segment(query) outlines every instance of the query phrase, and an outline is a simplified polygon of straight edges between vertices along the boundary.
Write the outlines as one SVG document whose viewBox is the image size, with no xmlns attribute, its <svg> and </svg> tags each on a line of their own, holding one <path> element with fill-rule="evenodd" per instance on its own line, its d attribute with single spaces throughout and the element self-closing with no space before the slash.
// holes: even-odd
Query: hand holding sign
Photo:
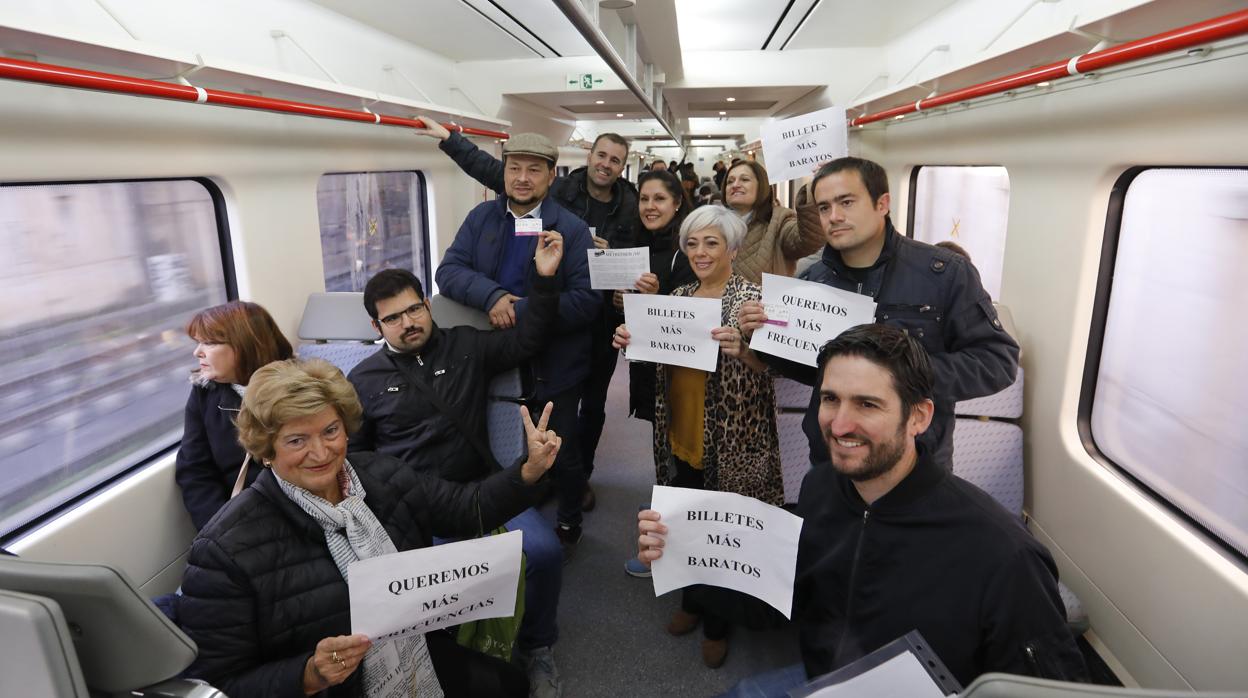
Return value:
<svg viewBox="0 0 1248 698">
<path fill-rule="evenodd" d="M 552 430 L 546 429 L 553 409 L 553 402 L 547 402 L 536 426 L 532 422 L 528 408 L 520 407 L 528 448 L 528 457 L 521 469 L 521 475 L 526 484 L 532 485 L 538 481 L 553 464 L 562 442 L 560 437 Z"/>
<path fill-rule="evenodd" d="M 662 557 L 664 542 L 664 537 L 668 531 L 667 527 L 660 522 L 661 516 L 659 512 L 650 509 L 639 512 L 638 517 L 639 521 L 638 526 L 639 535 L 638 542 L 638 559 L 648 566 L 654 561 Z"/>
<path fill-rule="evenodd" d="M 613 347 L 619 350 L 626 350 L 630 343 L 631 336 L 625 324 L 622 324 L 618 326 L 613 335 Z"/>
<path fill-rule="evenodd" d="M 563 242 L 562 235 L 556 231 L 542 231 L 536 248 L 534 259 L 537 272 L 540 276 L 547 277 L 554 276 L 558 269 L 563 253 Z"/>
<path fill-rule="evenodd" d="M 749 348 L 743 344 L 741 331 L 736 328 L 730 327 L 716 327 L 711 332 L 712 336 L 720 345 L 721 352 L 726 356 L 734 358 L 741 358 L 744 352 Z"/>
<path fill-rule="evenodd" d="M 750 300 L 744 302 L 738 312 L 738 322 L 743 335 L 747 339 L 751 338 L 754 331 L 762 327 L 767 321 L 767 316 L 765 312 L 765 307 L 761 301 Z"/>
<path fill-rule="evenodd" d="M 367 636 L 360 634 L 335 636 L 322 639 L 317 645 L 313 654 L 306 662 L 303 677 L 304 694 L 311 695 L 342 683 L 356 670 L 371 645 Z"/>
</svg>

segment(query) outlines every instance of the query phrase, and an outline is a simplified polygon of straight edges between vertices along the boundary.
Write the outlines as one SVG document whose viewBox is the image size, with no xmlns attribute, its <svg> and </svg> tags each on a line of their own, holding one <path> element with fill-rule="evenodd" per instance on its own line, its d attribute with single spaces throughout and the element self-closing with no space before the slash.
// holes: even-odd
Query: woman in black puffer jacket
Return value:
<svg viewBox="0 0 1248 698">
<path fill-rule="evenodd" d="M 527 696 L 529 685 L 522 669 L 460 646 L 443 631 L 411 635 L 374 646 L 364 635 L 352 635 L 346 571 L 350 562 L 431 545 L 431 536 L 471 536 L 498 526 L 530 506 L 537 493 L 534 484 L 549 468 L 559 448 L 559 437 L 545 429 L 550 405 L 535 428 L 526 420 L 529 460 L 472 485 L 453 484 L 418 472 L 422 469 L 381 454 L 357 452 L 347 460 L 347 434 L 359 426 L 362 410 L 353 388 L 339 370 L 322 360 L 276 362 L 254 372 L 238 418 L 239 438 L 247 450 L 267 466 L 252 486 L 226 504 L 194 541 L 182 585 L 181 628 L 196 642 L 200 652 L 186 675 L 205 680 L 234 698 L 292 698 L 324 692 L 333 697 L 390 698 L 394 696 Z"/>
</svg>

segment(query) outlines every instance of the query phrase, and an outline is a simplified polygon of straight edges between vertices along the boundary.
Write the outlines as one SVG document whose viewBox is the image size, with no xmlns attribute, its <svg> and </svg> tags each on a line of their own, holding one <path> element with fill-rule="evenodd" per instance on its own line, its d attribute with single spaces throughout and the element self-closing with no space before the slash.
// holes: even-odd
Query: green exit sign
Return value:
<svg viewBox="0 0 1248 698">
<path fill-rule="evenodd" d="M 572 90 L 587 90 L 602 89 L 605 83 L 604 76 L 588 73 L 584 74 L 568 74 L 566 82 L 565 89 Z"/>
</svg>

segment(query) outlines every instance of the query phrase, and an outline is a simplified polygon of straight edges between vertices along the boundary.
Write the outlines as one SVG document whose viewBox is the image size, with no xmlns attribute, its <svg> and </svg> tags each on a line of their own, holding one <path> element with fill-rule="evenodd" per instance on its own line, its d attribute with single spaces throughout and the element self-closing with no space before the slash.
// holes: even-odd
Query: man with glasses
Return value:
<svg viewBox="0 0 1248 698">
<path fill-rule="evenodd" d="M 439 463 L 436 475 L 456 483 L 480 480 L 501 467 L 489 454 L 486 421 L 488 384 L 494 375 L 518 366 L 541 352 L 557 321 L 560 293 L 557 275 L 563 254 L 563 238 L 558 232 L 542 232 L 533 257 L 535 273 L 524 322 L 507 330 L 485 331 L 466 326 L 443 328 L 435 325 L 420 281 L 408 270 L 390 269 L 377 273 L 365 286 L 364 305 L 385 345 L 354 368 L 349 375 L 365 412 L 362 427 L 349 441 L 349 451 L 378 451 L 412 462 Z M 526 557 L 525 613 L 517 640 L 519 651 L 527 658 L 531 684 L 548 687 L 546 695 L 558 690 L 551 649 L 557 637 L 556 617 L 563 559 L 560 541 L 544 517 L 532 507 L 506 524 L 507 530 L 524 530 L 523 546 Z"/>
</svg>

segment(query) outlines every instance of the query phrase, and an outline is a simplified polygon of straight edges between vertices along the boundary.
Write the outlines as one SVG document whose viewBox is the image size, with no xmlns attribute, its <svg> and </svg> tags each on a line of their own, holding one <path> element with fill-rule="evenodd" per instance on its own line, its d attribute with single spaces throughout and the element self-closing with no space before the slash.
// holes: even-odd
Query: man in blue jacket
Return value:
<svg viewBox="0 0 1248 698">
<path fill-rule="evenodd" d="M 590 326 L 600 310 L 601 296 L 590 288 L 587 251 L 594 247 L 586 224 L 547 195 L 554 180 L 558 151 L 548 139 L 536 133 L 515 134 L 503 147 L 504 197 L 477 205 L 467 217 L 438 268 L 435 279 L 442 293 L 454 301 L 489 312 L 491 325 L 501 330 L 525 321 L 536 244 L 541 230 L 560 232 L 565 250 L 556 276 L 560 287 L 558 325 L 546 351 L 528 364 L 530 382 L 525 388 L 535 404 L 555 403 L 549 427 L 564 436 L 564 443 L 552 470 L 558 502 L 556 531 L 567 555 L 581 537 L 581 503 L 586 481 L 577 440 L 577 411 L 582 385 L 589 371 Z"/>
<path fill-rule="evenodd" d="M 592 240 L 596 248 L 626 248 L 635 246 L 635 230 L 639 228 L 638 193 L 632 184 L 623 177 L 630 146 L 626 139 L 615 133 L 600 133 L 589 149 L 586 165 L 554 179 L 549 196 L 588 224 Z M 579 415 L 578 440 L 587 481 L 593 475 L 595 454 L 605 422 L 605 406 L 610 382 L 616 366 L 618 353 L 612 345 L 612 333 L 623 320 L 622 314 L 611 302 L 612 291 L 603 293 L 602 308 L 591 330 L 591 350 L 588 375 L 583 385 Z M 427 127 L 415 131 L 439 140 L 439 146 L 463 171 L 486 187 L 502 195 L 504 191 L 503 164 L 458 133 L 450 131 L 434 120 L 421 117 Z M 582 503 L 583 511 L 592 511 L 596 501 L 594 492 L 587 484 Z"/>
<path fill-rule="evenodd" d="M 878 163 L 854 157 L 842 157 L 821 167 L 810 184 L 827 240 L 821 260 L 809 267 L 799 278 L 870 296 L 877 304 L 875 321 L 908 330 L 929 353 L 935 374 L 934 413 L 931 425 L 920 437 L 934 461 L 952 468 L 954 407 L 957 401 L 993 394 L 1009 386 L 1017 374 L 1019 347 L 1002 326 L 975 269 L 968 260 L 952 252 L 907 238 L 894 228 L 889 217 L 890 197 L 886 172 Z M 816 467 L 829 464 L 827 449 L 817 423 L 819 392 L 816 386 L 802 426 L 810 443 L 811 463 Z M 816 371 L 811 367 L 762 353 L 763 360 L 790 378 L 815 387 Z M 740 326 L 747 337 L 767 320 L 761 302 L 746 302 L 739 313 Z"/>
</svg>

